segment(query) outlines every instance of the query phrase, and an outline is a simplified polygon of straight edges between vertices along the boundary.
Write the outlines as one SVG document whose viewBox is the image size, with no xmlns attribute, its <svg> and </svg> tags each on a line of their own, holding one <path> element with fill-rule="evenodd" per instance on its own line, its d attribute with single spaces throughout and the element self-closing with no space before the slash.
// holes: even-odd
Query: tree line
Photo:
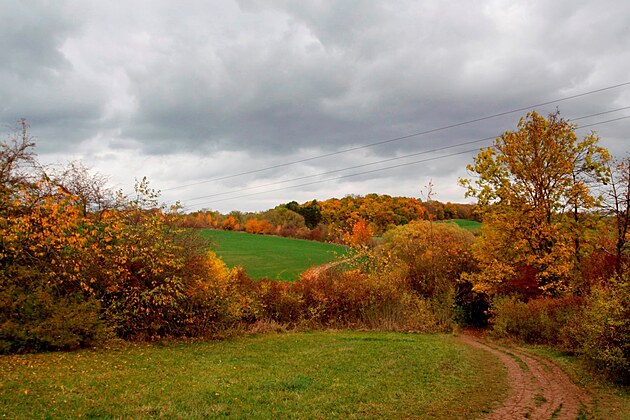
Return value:
<svg viewBox="0 0 630 420">
<path fill-rule="evenodd" d="M 292 201 L 262 212 L 243 212 L 235 211 L 225 214 L 210 210 L 202 210 L 179 215 L 179 223 L 181 227 L 219 229 L 241 231 L 257 234 L 275 235 L 294 238 L 345 243 L 354 230 L 363 226 L 374 236 L 380 236 L 392 227 L 404 225 L 416 220 L 440 220 L 463 219 L 478 220 L 478 216 L 474 211 L 474 205 L 448 202 L 444 203 L 434 200 L 423 200 L 411 197 L 399 197 L 372 193 L 365 195 L 349 195 L 342 198 L 332 198 L 320 201 L 313 200 L 302 203 Z"/>
</svg>

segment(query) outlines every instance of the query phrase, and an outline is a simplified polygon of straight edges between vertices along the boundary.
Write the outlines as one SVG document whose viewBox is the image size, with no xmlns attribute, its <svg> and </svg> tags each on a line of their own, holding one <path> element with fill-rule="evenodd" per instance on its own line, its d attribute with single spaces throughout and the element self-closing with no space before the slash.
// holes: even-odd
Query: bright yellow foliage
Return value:
<svg viewBox="0 0 630 420">
<path fill-rule="evenodd" d="M 576 127 L 559 117 L 558 113 L 551 114 L 546 118 L 533 111 L 520 120 L 517 131 L 508 131 L 496 139 L 494 146 L 482 150 L 468 169 L 476 178 L 459 181 L 468 189 L 467 195 L 477 198 L 483 217 L 482 235 L 475 247 L 475 254 L 480 263 L 481 271 L 470 276 L 477 289 L 488 293 L 509 293 L 513 291 L 527 295 L 535 295 L 541 292 L 561 294 L 573 287 L 572 279 L 579 266 L 581 259 L 588 251 L 587 231 L 590 221 L 586 212 L 598 205 L 598 199 L 591 194 L 591 183 L 604 180 L 606 163 L 610 158 L 608 152 L 597 144 L 597 136 L 591 133 L 579 141 L 574 132 Z"/>
</svg>

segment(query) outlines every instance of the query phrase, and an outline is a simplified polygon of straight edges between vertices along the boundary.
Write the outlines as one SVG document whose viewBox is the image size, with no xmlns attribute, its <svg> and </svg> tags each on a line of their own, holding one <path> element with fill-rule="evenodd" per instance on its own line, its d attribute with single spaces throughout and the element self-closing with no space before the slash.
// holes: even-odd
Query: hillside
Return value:
<svg viewBox="0 0 630 420">
<path fill-rule="evenodd" d="M 242 266 L 252 278 L 256 279 L 265 277 L 278 280 L 291 281 L 296 280 L 299 274 L 311 267 L 327 263 L 343 257 L 347 251 L 346 247 L 332 244 L 273 236 L 249 234 L 250 233 L 206 229 L 200 231 L 203 236 L 209 238 L 213 241 L 213 249 L 229 267 Z"/>
</svg>

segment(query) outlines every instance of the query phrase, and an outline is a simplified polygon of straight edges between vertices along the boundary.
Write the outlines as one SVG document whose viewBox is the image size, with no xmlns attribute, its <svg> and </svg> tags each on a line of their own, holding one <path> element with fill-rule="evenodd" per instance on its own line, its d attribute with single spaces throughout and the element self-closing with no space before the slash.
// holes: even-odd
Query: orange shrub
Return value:
<svg viewBox="0 0 630 420">
<path fill-rule="evenodd" d="M 244 226 L 245 231 L 249 233 L 256 234 L 271 234 L 274 230 L 273 225 L 267 220 L 248 219 Z"/>
</svg>

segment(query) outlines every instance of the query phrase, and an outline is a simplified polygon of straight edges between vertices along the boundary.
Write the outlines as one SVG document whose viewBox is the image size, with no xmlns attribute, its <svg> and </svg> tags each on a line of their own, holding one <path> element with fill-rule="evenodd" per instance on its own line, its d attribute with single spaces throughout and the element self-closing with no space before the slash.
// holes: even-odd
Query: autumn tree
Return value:
<svg viewBox="0 0 630 420">
<path fill-rule="evenodd" d="M 91 223 L 82 218 L 78 209 L 76 197 L 56 186 L 35 159 L 33 138 L 29 135 L 27 122 L 21 120 L 17 128 L 9 137 L 8 141 L 0 141 L 0 353 L 29 350 L 35 348 L 44 349 L 73 348 L 88 344 L 100 338 L 105 330 L 100 315 L 100 304 L 88 291 L 90 282 L 83 274 L 85 263 L 83 256 L 93 254 L 90 241 L 92 229 Z"/>
<path fill-rule="evenodd" d="M 222 225 L 222 229 L 227 230 L 237 230 L 241 227 L 240 226 L 233 215 L 231 215 L 226 218 L 223 221 Z"/>
<path fill-rule="evenodd" d="M 177 228 L 174 218 L 180 216 L 176 209 L 158 204 L 158 193 L 150 188 L 145 178 L 137 183 L 134 196 L 130 197 L 120 192 L 112 198 L 99 176 L 92 177 L 83 166 L 73 165 L 55 175 L 48 174 L 36 161 L 32 149 L 34 145 L 23 124 L 7 142 L 0 142 L 0 353 L 76 348 L 97 342 L 112 331 L 124 338 L 193 335 L 206 335 L 216 327 L 238 320 L 242 298 L 231 290 L 232 275 L 209 250 L 207 241 L 190 229 Z"/>
<path fill-rule="evenodd" d="M 17 126 L 10 135 L 8 141 L 4 141 L 0 142 L 0 211 L 5 211 L 28 190 L 32 190 L 36 180 L 41 177 L 41 172 L 35 158 L 33 150 L 34 144 L 34 139 L 28 134 L 28 125 L 25 120 L 20 120 Z"/>
<path fill-rule="evenodd" d="M 82 214 L 86 216 L 89 212 L 96 213 L 114 207 L 115 205 L 113 192 L 106 186 L 108 181 L 107 177 L 97 173 L 93 173 L 81 162 L 76 161 L 70 163 L 65 167 L 50 176 L 54 184 L 68 194 L 74 196 L 79 204 Z"/>
<path fill-rule="evenodd" d="M 268 220 L 262 219 L 250 218 L 245 222 L 244 227 L 245 231 L 249 233 L 256 234 L 269 234 L 273 231 L 274 227 Z"/>
<path fill-rule="evenodd" d="M 306 228 L 305 220 L 303 216 L 287 207 L 286 205 L 280 205 L 275 208 L 266 211 L 261 214 L 261 217 L 269 221 L 272 225 L 276 227 L 280 226 L 284 229 L 301 229 Z"/>
<path fill-rule="evenodd" d="M 409 281 L 412 288 L 428 298 L 445 292 L 455 287 L 461 273 L 473 270 L 473 263 L 470 251 L 475 237 L 469 232 L 452 223 L 432 223 L 428 221 L 415 221 L 407 225 L 397 227 L 385 233 L 382 243 L 377 247 L 377 253 L 384 264 L 395 266 L 404 271 L 405 278 Z"/>
<path fill-rule="evenodd" d="M 350 195 L 340 199 L 334 198 L 321 202 L 322 216 L 322 222 L 330 228 L 333 237 L 341 238 L 346 234 L 351 233 L 354 226 L 359 220 L 366 220 L 373 228 L 373 234 L 380 235 L 393 226 L 404 225 L 413 220 L 421 219 L 426 214 L 422 204 L 417 198 L 399 197 L 392 197 L 388 195 L 367 194 L 366 196 Z"/>
<path fill-rule="evenodd" d="M 606 209 L 613 219 L 615 232 L 615 269 L 620 276 L 623 266 L 623 260 L 630 237 L 630 157 L 626 158 L 613 164 L 608 170 L 609 177 L 609 181 L 605 199 L 605 205 Z"/>
<path fill-rule="evenodd" d="M 599 204 L 590 187 L 592 182 L 603 180 L 605 164 L 609 158 L 608 152 L 598 145 L 598 137 L 591 132 L 580 141 L 575 133 L 576 126 L 561 118 L 557 111 L 546 118 L 532 111 L 519 121 L 517 131 L 507 131 L 495 140 L 494 146 L 482 150 L 467 169 L 476 178 L 459 181 L 467 188 L 467 196 L 475 197 L 482 212 L 483 223 L 481 237 L 475 248 L 481 271 L 473 277 L 477 289 L 492 293 L 510 292 L 516 289 L 523 293 L 537 294 L 544 291 L 553 294 L 565 292 L 572 287 L 571 281 L 577 269 L 582 253 L 587 252 L 584 246 L 587 214 Z"/>
<path fill-rule="evenodd" d="M 353 225 L 352 232 L 345 235 L 345 242 L 352 246 L 356 248 L 363 248 L 367 246 L 372 240 L 373 230 L 370 226 L 365 220 L 361 219 Z"/>
</svg>

